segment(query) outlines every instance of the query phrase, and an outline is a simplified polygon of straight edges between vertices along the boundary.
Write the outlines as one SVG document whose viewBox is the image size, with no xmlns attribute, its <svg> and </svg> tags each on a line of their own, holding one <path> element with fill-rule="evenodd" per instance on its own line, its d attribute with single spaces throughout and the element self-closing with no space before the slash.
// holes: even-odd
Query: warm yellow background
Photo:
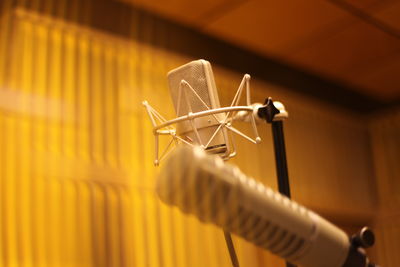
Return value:
<svg viewBox="0 0 400 267">
<path fill-rule="evenodd" d="M 194 59 L 150 44 L 137 41 L 137 32 L 151 37 L 151 21 L 131 20 L 132 33 L 130 37 L 120 37 L 62 19 L 67 1 L 22 1 L 2 0 L 0 35 L 0 266 L 179 266 L 231 266 L 221 230 L 198 221 L 160 203 L 153 190 L 157 169 L 153 166 L 154 148 L 151 125 L 141 103 L 145 98 L 167 118 L 173 118 L 174 114 L 167 86 L 166 74 L 169 70 Z M 375 226 L 378 234 L 378 244 L 373 256 L 384 266 L 398 266 L 400 259 L 390 250 L 399 246 L 399 215 L 397 207 L 400 202 L 399 160 L 399 115 L 377 115 L 372 118 L 357 115 L 254 79 L 252 83 L 253 101 L 262 102 L 268 95 L 285 102 L 291 118 L 285 123 L 289 168 L 293 197 L 348 230 L 353 230 L 365 224 Z M 270 186 L 275 187 L 275 169 L 270 128 L 262 124 L 259 129 L 263 142 L 259 147 L 237 138 L 238 157 L 233 160 L 243 171 Z M 235 237 L 239 260 L 242 266 L 283 266 L 283 261 Z M 228 104 L 240 82 L 242 75 L 213 65 L 222 104 Z M 76 8 L 76 21 L 83 20 L 91 11 L 79 7 L 79 1 L 72 1 Z M 40 12 L 44 8 L 55 9 L 54 15 L 45 15 Z"/>
</svg>

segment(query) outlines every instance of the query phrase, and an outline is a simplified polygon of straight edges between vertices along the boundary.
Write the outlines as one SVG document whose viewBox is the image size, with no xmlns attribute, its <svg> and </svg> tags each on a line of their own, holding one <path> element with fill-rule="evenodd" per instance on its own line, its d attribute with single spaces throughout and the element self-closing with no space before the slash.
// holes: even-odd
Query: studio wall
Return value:
<svg viewBox="0 0 400 267">
<path fill-rule="evenodd" d="M 375 227 L 377 235 L 377 245 L 375 251 L 377 257 L 381 262 L 387 266 L 396 266 L 400 264 L 400 257 L 398 253 L 400 245 L 400 211 L 399 207 L 400 201 L 400 168 L 399 164 L 400 160 L 400 114 L 399 109 L 391 109 L 377 114 L 371 118 L 369 125 L 374 162 L 374 172 L 376 179 L 376 186 L 378 194 L 379 209 L 375 217 Z"/>
</svg>

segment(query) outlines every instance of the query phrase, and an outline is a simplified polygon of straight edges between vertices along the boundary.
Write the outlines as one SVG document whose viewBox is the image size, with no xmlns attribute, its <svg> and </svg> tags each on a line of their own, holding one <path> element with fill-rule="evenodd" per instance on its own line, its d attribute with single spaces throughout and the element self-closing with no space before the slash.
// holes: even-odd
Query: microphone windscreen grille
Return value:
<svg viewBox="0 0 400 267">
<path fill-rule="evenodd" d="M 178 111 L 179 91 L 179 87 L 182 80 L 185 80 L 194 90 L 206 105 L 211 108 L 211 103 L 210 99 L 206 73 L 205 72 L 205 68 L 203 64 L 200 60 L 196 60 L 189 63 L 172 71 L 168 75 L 169 85 L 177 116 L 186 115 L 189 111 L 188 106 L 186 102 L 183 92 L 180 97 L 180 107 Z M 206 110 L 206 107 L 199 101 L 197 97 L 194 93 L 189 90 L 185 89 L 187 93 L 188 101 L 190 104 L 193 112 L 197 112 L 201 111 Z"/>
</svg>

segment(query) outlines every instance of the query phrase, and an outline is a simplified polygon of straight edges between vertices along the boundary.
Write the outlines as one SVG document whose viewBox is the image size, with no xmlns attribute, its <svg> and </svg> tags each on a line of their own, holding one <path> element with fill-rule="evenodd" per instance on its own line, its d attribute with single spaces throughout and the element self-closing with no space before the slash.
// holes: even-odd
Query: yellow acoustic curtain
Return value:
<svg viewBox="0 0 400 267">
<path fill-rule="evenodd" d="M 84 20 L 90 11 L 79 5 L 79 1 L 45 1 L 19 2 L 7 0 L 2 2 L 0 75 L 0 265 L 9 267 L 26 266 L 158 266 L 162 267 L 215 266 L 231 266 L 221 230 L 211 226 L 205 226 L 192 217 L 183 216 L 178 210 L 161 205 L 153 190 L 156 168 L 152 165 L 154 153 L 152 130 L 141 102 L 145 98 L 170 118 L 174 115 L 166 84 L 166 74 L 168 70 L 190 60 L 173 55 L 149 45 L 136 43 L 134 38 L 139 30 L 145 35 L 151 35 L 151 27 L 143 24 L 136 18 L 132 18 L 132 39 L 116 37 L 70 21 L 63 20 L 65 5 L 76 5 L 71 14 L 76 17 L 75 21 Z M 240 261 L 249 266 L 258 266 L 257 252 L 253 247 L 238 243 Z M 50 8 L 55 12 L 40 12 Z"/>
</svg>

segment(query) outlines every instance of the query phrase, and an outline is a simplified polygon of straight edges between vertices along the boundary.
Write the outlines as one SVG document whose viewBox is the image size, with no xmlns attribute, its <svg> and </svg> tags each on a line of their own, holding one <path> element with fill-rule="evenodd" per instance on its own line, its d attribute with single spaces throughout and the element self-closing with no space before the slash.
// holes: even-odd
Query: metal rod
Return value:
<svg viewBox="0 0 400 267">
<path fill-rule="evenodd" d="M 225 239 L 228 249 L 232 264 L 233 267 L 239 267 L 239 263 L 238 260 L 234 247 L 232 239 L 230 233 L 224 230 L 224 235 Z"/>
<path fill-rule="evenodd" d="M 288 172 L 285 147 L 283 127 L 283 121 L 274 121 L 271 123 L 272 129 L 273 138 L 275 157 L 276 167 L 278 184 L 278 188 L 279 192 L 283 194 L 289 198 L 291 197 L 289 180 L 288 176 Z M 286 261 L 286 267 L 296 267 L 296 266 Z"/>
<path fill-rule="evenodd" d="M 272 128 L 274 148 L 275 155 L 276 167 L 278 182 L 278 188 L 279 192 L 283 194 L 289 198 L 291 197 L 290 186 L 289 182 L 286 155 L 283 128 L 283 121 L 272 121 Z"/>
<path fill-rule="evenodd" d="M 223 113 L 233 111 L 253 111 L 253 107 L 249 106 L 234 106 L 232 107 L 226 107 L 214 109 L 193 113 L 190 115 L 186 115 L 170 120 L 159 125 L 155 127 L 153 131 L 156 131 L 172 124 L 173 124 L 190 119 L 194 118 L 203 117 L 209 115 L 220 113 Z"/>
</svg>

